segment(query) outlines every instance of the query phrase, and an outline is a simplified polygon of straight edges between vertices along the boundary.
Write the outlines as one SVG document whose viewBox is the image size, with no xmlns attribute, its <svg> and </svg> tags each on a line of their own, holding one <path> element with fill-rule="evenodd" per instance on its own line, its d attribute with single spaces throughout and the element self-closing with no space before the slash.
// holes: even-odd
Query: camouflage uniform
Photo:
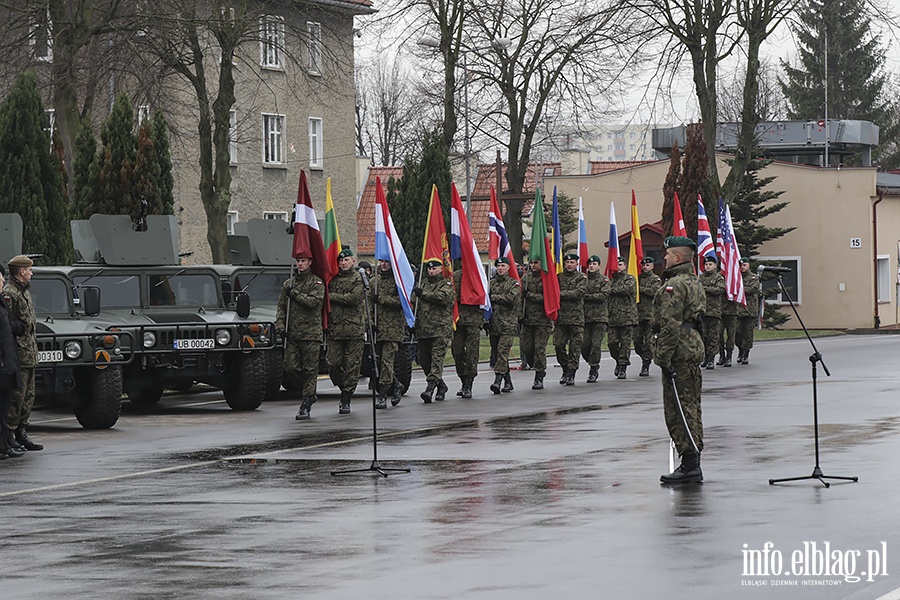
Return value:
<svg viewBox="0 0 900 600">
<path fill-rule="evenodd" d="M 650 346 L 651 336 L 650 320 L 652 315 L 653 299 L 661 284 L 661 278 L 652 271 L 648 273 L 642 272 L 638 274 L 639 297 L 641 299 L 637 302 L 638 322 L 634 329 L 634 345 L 635 351 L 642 360 L 642 375 L 646 370 L 653 358 Z"/>
<path fill-rule="evenodd" d="M 737 321 L 735 341 L 739 351 L 739 357 L 738 362 L 745 362 L 753 345 L 754 331 L 758 323 L 759 309 L 760 281 L 758 275 L 749 270 L 742 274 L 744 290 L 746 299 L 746 306 L 737 304 Z"/>
<path fill-rule="evenodd" d="M 278 334 L 286 334 L 284 364 L 284 372 L 300 390 L 302 399 L 301 404 L 308 409 L 316 400 L 316 386 L 321 342 L 323 338 L 322 313 L 325 294 L 325 287 L 321 279 L 308 270 L 294 275 L 283 284 L 277 304 L 275 327 Z"/>
<path fill-rule="evenodd" d="M 374 323 L 376 330 L 376 350 L 379 360 L 379 386 L 382 396 L 394 391 L 395 380 L 394 371 L 394 360 L 407 327 L 399 294 L 397 289 L 392 270 L 383 271 L 379 270 L 375 276 L 376 280 L 370 288 L 370 300 L 374 313 Z M 399 398 L 399 393 L 393 399 Z"/>
<path fill-rule="evenodd" d="M 602 344 L 609 321 L 608 312 L 608 300 L 611 286 L 610 281 L 600 270 L 594 273 L 587 273 L 584 302 L 585 328 L 582 345 L 582 355 L 591 368 L 599 367 L 601 358 Z"/>
<path fill-rule="evenodd" d="M 608 305 L 609 315 L 608 346 L 611 357 L 617 362 L 617 374 L 624 371 L 630 363 L 630 357 L 633 327 L 637 322 L 636 292 L 637 288 L 635 277 L 623 271 L 618 271 L 611 276 L 610 295 Z"/>
<path fill-rule="evenodd" d="M 454 285 L 459 314 L 453 334 L 451 344 L 451 354 L 454 360 L 457 374 L 462 382 L 463 387 L 457 395 L 465 397 L 471 397 L 471 385 L 477 375 L 479 354 L 479 348 L 481 333 L 485 323 L 484 316 L 484 309 L 480 306 L 461 303 L 461 285 L 462 273 L 460 269 L 454 273 Z"/>
<path fill-rule="evenodd" d="M 329 317 L 327 359 L 331 380 L 342 391 L 342 397 L 348 398 L 355 392 L 358 382 L 364 343 L 365 311 L 365 289 L 360 275 L 355 269 L 339 270 L 329 283 L 329 298 L 331 311 Z"/>
<path fill-rule="evenodd" d="M 652 328 L 656 333 L 653 344 L 654 361 L 663 369 L 675 370 L 675 387 L 689 428 L 698 449 L 703 450 L 703 431 L 700 399 L 702 382 L 699 364 L 703 357 L 703 342 L 697 327 L 706 303 L 705 293 L 693 272 L 692 264 L 687 261 L 664 271 L 665 280 L 653 300 Z M 663 376 L 662 380 L 665 417 L 668 430 L 679 454 L 695 452 L 676 405 L 675 390 L 669 377 Z"/>
<path fill-rule="evenodd" d="M 521 307 L 521 286 L 520 282 L 508 274 L 502 276 L 498 274 L 490 280 L 490 294 L 492 309 L 492 316 L 490 322 L 490 334 L 492 342 L 492 346 L 496 347 L 496 360 L 494 368 L 495 374 L 509 375 L 509 356 L 513 341 L 518 334 L 518 323 Z"/>
<path fill-rule="evenodd" d="M 29 285 L 10 276 L 2 292 L 3 299 L 9 311 L 10 318 L 18 320 L 24 327 L 24 333 L 16 337 L 17 357 L 21 373 L 21 388 L 10 390 L 10 404 L 6 422 L 9 429 L 15 430 L 28 425 L 35 398 L 35 370 L 38 360 L 38 352 L 35 331 L 35 312 Z"/>
<path fill-rule="evenodd" d="M 418 340 L 418 362 L 423 368 L 429 389 L 442 385 L 443 364 L 449 340 L 453 330 L 453 283 L 439 274 L 433 277 L 425 277 L 420 286 L 421 292 L 418 297 L 415 332 Z"/>
<path fill-rule="evenodd" d="M 707 368 L 714 367 L 713 363 L 719 344 L 722 326 L 722 312 L 725 299 L 725 280 L 721 273 L 717 270 L 700 274 L 700 281 L 706 296 L 706 304 L 702 327 L 704 346 L 704 358 Z"/>
<path fill-rule="evenodd" d="M 719 340 L 719 353 L 720 357 L 717 364 L 731 366 L 731 358 L 735 342 L 735 334 L 737 318 L 737 312 L 739 305 L 735 302 L 727 299 L 727 292 L 722 302 L 721 332 Z"/>
<path fill-rule="evenodd" d="M 554 331 L 554 343 L 557 360 L 563 370 L 564 379 L 560 382 L 569 385 L 574 384 L 574 380 L 566 382 L 566 378 L 573 378 L 578 368 L 580 360 L 579 354 L 581 349 L 584 331 L 584 300 L 586 276 L 577 271 L 567 271 L 557 274 L 560 290 L 560 307 Z"/>
<path fill-rule="evenodd" d="M 530 271 L 522 279 L 524 302 L 523 327 L 520 338 L 520 345 L 524 360 L 534 368 L 536 376 L 536 385 L 538 377 L 542 380 L 546 372 L 546 349 L 548 340 L 553 327 L 553 322 L 546 314 L 544 306 L 544 296 L 543 285 L 540 272 Z"/>
</svg>

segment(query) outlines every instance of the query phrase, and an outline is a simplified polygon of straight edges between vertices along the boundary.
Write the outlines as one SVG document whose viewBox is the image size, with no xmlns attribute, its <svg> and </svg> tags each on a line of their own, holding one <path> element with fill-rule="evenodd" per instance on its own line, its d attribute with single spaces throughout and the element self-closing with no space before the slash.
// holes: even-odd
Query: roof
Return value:
<svg viewBox="0 0 900 600">
<path fill-rule="evenodd" d="M 372 0 L 312 0 L 313 3 L 346 10 L 354 14 L 372 14 L 378 11 L 373 6 Z"/>
<path fill-rule="evenodd" d="M 645 160 L 641 161 L 589 161 L 590 170 L 589 174 L 593 175 L 621 169 L 628 169 L 639 166 L 656 162 L 656 160 Z"/>
<path fill-rule="evenodd" d="M 562 175 L 562 166 L 560 162 L 530 162 L 527 169 L 522 191 L 523 194 L 533 194 L 539 188 L 544 177 L 558 176 Z M 478 164 L 477 175 L 472 194 L 473 206 L 476 199 L 489 199 L 490 189 L 496 182 L 496 163 Z M 508 188 L 505 177 L 507 164 L 503 163 L 503 168 L 501 193 L 507 192 Z M 533 200 L 527 200 L 523 209 L 523 215 L 530 214 L 533 204 Z"/>
</svg>

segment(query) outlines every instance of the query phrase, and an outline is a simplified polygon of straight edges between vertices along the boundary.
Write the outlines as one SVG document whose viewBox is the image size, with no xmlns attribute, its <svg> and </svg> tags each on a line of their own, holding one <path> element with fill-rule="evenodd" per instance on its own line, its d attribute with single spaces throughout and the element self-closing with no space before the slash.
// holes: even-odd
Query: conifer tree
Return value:
<svg viewBox="0 0 900 600">
<path fill-rule="evenodd" d="M 150 214 L 154 214 L 156 208 L 161 206 L 161 192 L 159 188 L 160 172 L 160 166 L 156 159 L 156 151 L 151 136 L 151 128 L 149 123 L 145 121 L 141 126 L 138 132 L 131 193 L 133 206 L 135 211 L 132 216 L 134 230 L 142 231 L 146 230 L 146 217 Z"/>
<path fill-rule="evenodd" d="M 775 180 L 775 177 L 760 177 L 758 173 L 775 160 L 770 158 L 755 158 L 749 164 L 743 185 L 736 198 L 730 205 L 735 234 L 742 257 L 751 258 L 759 254 L 759 247 L 766 242 L 779 238 L 797 228 L 793 227 L 785 228 L 768 227 L 760 223 L 762 219 L 783 209 L 789 202 L 773 202 L 785 192 L 764 189 Z"/>
<path fill-rule="evenodd" d="M 174 182 L 173 169 L 167 122 L 162 112 L 158 110 L 153 114 L 151 137 L 155 150 L 155 159 L 159 166 L 157 187 L 159 188 L 159 205 L 151 207 L 151 214 L 171 215 L 174 211 Z"/>
<path fill-rule="evenodd" d="M 101 129 L 101 140 L 103 147 L 91 173 L 96 173 L 97 185 L 95 189 L 90 213 L 126 214 L 131 216 L 133 223 L 139 222 L 140 211 L 134 202 L 132 196 L 133 179 L 136 156 L 136 141 L 134 133 L 134 115 L 131 103 L 126 95 L 120 94 L 115 100 L 111 113 Z"/>
<path fill-rule="evenodd" d="M 686 140 L 683 160 L 681 182 L 679 196 L 684 222 L 688 237 L 697 240 L 697 222 L 698 206 L 697 202 L 698 194 L 707 199 L 707 191 L 710 187 L 707 169 L 708 160 L 706 143 L 703 137 L 703 132 L 701 124 L 691 124 L 686 129 Z"/>
<path fill-rule="evenodd" d="M 94 176 L 99 173 L 99 168 L 94 166 L 97 159 L 97 145 L 91 124 L 90 116 L 82 120 L 75 142 L 73 171 L 75 196 L 72 201 L 72 218 L 77 219 L 88 219 L 92 213 L 96 182 Z"/>
<path fill-rule="evenodd" d="M 670 167 L 665 180 L 663 189 L 662 220 L 662 227 L 665 236 L 671 235 L 673 230 L 674 218 L 674 196 L 676 191 L 680 188 L 681 180 L 681 153 L 677 141 L 675 141 L 670 154 Z"/>
</svg>

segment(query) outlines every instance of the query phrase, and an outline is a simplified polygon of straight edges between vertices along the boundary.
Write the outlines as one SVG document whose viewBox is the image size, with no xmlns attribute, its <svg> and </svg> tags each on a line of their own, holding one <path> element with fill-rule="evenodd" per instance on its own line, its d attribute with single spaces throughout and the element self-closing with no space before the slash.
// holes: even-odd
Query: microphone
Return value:
<svg viewBox="0 0 900 600">
<path fill-rule="evenodd" d="M 769 271 L 777 273 L 783 273 L 792 272 L 791 268 L 780 266 L 776 266 L 758 265 L 758 272 Z"/>
<path fill-rule="evenodd" d="M 366 272 L 364 268 L 360 267 L 359 269 L 358 267 L 358 273 L 360 274 L 365 288 L 369 288 L 369 280 Z"/>
</svg>

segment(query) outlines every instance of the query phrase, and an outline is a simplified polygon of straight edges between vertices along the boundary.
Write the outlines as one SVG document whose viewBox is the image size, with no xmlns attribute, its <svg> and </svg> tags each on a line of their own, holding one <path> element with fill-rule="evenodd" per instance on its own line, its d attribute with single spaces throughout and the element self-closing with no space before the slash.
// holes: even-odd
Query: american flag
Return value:
<svg viewBox="0 0 900 600">
<path fill-rule="evenodd" d="M 698 193 L 698 255 L 704 257 L 711 254 L 715 255 L 715 246 L 712 238 L 708 220 L 702 200 L 702 198 Z"/>
<path fill-rule="evenodd" d="M 717 235 L 717 252 L 726 282 L 726 295 L 728 300 L 737 302 L 746 306 L 746 300 L 742 275 L 740 271 L 740 254 L 733 231 L 730 209 L 724 205 L 723 199 L 719 197 L 719 225 Z"/>
</svg>

